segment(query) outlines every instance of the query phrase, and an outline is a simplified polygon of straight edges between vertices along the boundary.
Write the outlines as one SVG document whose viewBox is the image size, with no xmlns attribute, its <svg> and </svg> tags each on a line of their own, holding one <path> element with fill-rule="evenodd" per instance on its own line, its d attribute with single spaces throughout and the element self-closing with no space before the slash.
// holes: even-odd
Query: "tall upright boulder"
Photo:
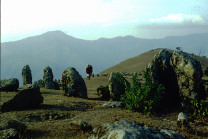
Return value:
<svg viewBox="0 0 208 139">
<path fill-rule="evenodd" d="M 52 70 L 48 65 L 44 70 L 43 83 L 44 87 L 48 89 L 55 89 L 55 85 L 53 81 L 53 75 Z"/>
<path fill-rule="evenodd" d="M 203 74 L 203 73 L 200 62 L 195 59 L 186 53 L 182 52 L 173 52 L 172 56 L 171 61 L 170 61 L 174 71 L 175 71 L 178 81 L 179 88 L 179 92 L 183 92 L 182 93 L 181 95 L 186 98 L 195 99 L 199 99 L 205 96 L 205 93 L 201 78 L 202 78 Z"/>
<path fill-rule="evenodd" d="M 32 77 L 31 70 L 29 66 L 30 65 L 25 65 L 22 70 L 22 71 L 23 85 L 30 84 L 32 84 Z"/>
<path fill-rule="evenodd" d="M 152 73 L 153 79 L 159 81 L 159 83 L 163 84 L 166 90 L 164 90 L 168 93 L 167 98 L 168 99 L 167 101 L 168 107 L 174 107 L 180 105 L 179 89 L 177 76 L 170 62 L 172 56 L 172 52 L 168 51 L 164 49 L 163 48 L 160 52 L 155 55 L 152 62 L 154 64 L 150 65 L 150 66 Z"/>
<path fill-rule="evenodd" d="M 201 80 L 202 74 L 202 70 L 200 62 L 193 58 L 191 56 L 184 52 L 171 52 L 167 50 L 163 49 L 159 52 L 159 53 L 155 55 L 153 59 L 153 63 L 150 67 L 152 71 L 153 78 L 163 84 L 169 97 L 168 102 L 169 106 L 175 106 L 178 104 L 186 105 L 190 104 L 190 102 L 196 99 L 199 99 L 205 95 L 205 94 Z"/>
<path fill-rule="evenodd" d="M 76 97 L 87 98 L 87 90 L 86 85 L 83 79 L 76 69 L 73 67 L 69 67 L 71 68 L 67 68 L 62 74 L 62 78 L 64 94 L 66 96 L 72 96 Z"/>
<path fill-rule="evenodd" d="M 109 83 L 110 99 L 111 99 L 115 101 L 119 101 L 120 100 L 120 96 L 125 93 L 125 88 L 130 85 L 129 83 L 121 74 L 112 72 L 110 75 L 109 79 Z"/>
</svg>

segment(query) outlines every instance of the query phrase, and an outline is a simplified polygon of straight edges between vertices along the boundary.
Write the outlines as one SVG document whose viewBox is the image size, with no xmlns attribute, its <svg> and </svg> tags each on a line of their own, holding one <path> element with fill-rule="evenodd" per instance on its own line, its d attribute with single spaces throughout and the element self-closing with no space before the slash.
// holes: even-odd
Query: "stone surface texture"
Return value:
<svg viewBox="0 0 208 139">
<path fill-rule="evenodd" d="M 62 78 L 64 94 L 66 96 L 70 96 L 68 97 L 72 96 L 76 97 L 87 98 L 87 90 L 86 85 L 83 79 L 79 73 L 77 72 L 75 68 L 71 67 L 69 68 L 67 68 L 62 74 Z"/>
</svg>

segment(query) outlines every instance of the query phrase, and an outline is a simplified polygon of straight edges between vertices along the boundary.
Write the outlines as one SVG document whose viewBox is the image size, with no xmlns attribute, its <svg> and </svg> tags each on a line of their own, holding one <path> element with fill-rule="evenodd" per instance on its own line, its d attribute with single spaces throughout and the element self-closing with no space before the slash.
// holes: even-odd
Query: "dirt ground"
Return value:
<svg viewBox="0 0 208 139">
<path fill-rule="evenodd" d="M 108 101 L 103 101 L 97 96 L 96 91 L 97 87 L 101 85 L 108 85 L 108 77 L 94 77 L 89 80 L 84 79 L 87 87 L 88 95 L 88 99 L 77 98 L 71 97 L 62 96 L 62 90 L 53 90 L 41 88 L 40 90 L 44 99 L 43 105 L 39 108 L 35 109 L 20 111 L 14 111 L 10 112 L 0 113 L 0 120 L 11 119 L 17 120 L 23 123 L 27 126 L 27 130 L 25 134 L 25 138 L 37 138 L 41 139 L 52 138 L 87 138 L 92 133 L 88 132 L 84 132 L 71 126 L 70 121 L 78 119 L 84 120 L 93 126 L 94 128 L 106 123 L 112 123 L 116 121 L 121 120 L 133 121 L 141 125 L 146 125 L 154 128 L 155 129 L 169 129 L 174 130 L 189 138 L 208 138 L 208 123 L 201 121 L 197 119 L 190 119 L 190 124 L 192 128 L 192 132 L 189 133 L 178 128 L 176 122 L 179 111 L 177 111 L 163 115 L 153 116 L 148 116 L 138 112 L 134 112 L 123 108 L 106 108 L 102 107 L 103 102 L 104 103 Z M 13 97 L 17 92 L 1 92 L 1 103 L 7 101 Z"/>
</svg>

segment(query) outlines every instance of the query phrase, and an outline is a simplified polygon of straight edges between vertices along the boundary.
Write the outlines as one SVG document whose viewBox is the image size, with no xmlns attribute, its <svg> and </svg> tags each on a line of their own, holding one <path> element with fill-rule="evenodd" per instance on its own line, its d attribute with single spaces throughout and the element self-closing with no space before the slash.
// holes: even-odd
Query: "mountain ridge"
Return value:
<svg viewBox="0 0 208 139">
<path fill-rule="evenodd" d="M 208 32 L 202 33 L 194 33 L 186 35 L 176 36 L 169 36 L 162 38 L 157 39 L 141 38 L 130 35 L 123 36 L 119 36 L 112 38 L 108 38 L 102 37 L 94 40 L 90 40 L 78 38 L 72 36 L 67 34 L 62 31 L 58 30 L 54 31 L 50 31 L 37 35 L 30 36 L 19 40 L 14 41 L 10 41 L 1 43 L 1 44 L 6 43 L 8 43 L 20 41 L 27 39 L 36 37 L 41 36 L 51 35 L 50 36 L 53 34 L 56 35 L 58 34 L 64 36 L 64 35 L 74 39 L 86 41 L 91 41 L 104 40 L 102 39 L 106 40 L 120 38 L 131 38 L 145 40 L 159 40 L 171 38 L 183 37 L 194 36 L 201 36 L 199 37 L 206 35 L 207 37 L 208 33 Z"/>
<path fill-rule="evenodd" d="M 63 71 L 68 67 L 75 67 L 82 76 L 85 77 L 85 68 L 87 64 L 93 65 L 95 74 L 103 71 L 125 60 L 136 56 L 150 50 L 158 48 L 163 48 L 174 49 L 177 47 L 181 47 L 184 51 L 193 53 L 197 54 L 201 51 L 201 55 L 207 54 L 205 55 L 208 56 L 208 49 L 206 45 L 208 44 L 208 33 L 200 34 L 196 37 L 193 35 L 181 37 L 168 38 L 160 39 L 142 39 L 131 36 L 119 37 L 114 38 L 110 39 L 86 40 L 78 39 L 68 35 L 63 32 L 59 31 L 51 31 L 41 35 L 29 37 L 19 41 L 2 43 L 1 48 L 2 55 L 1 64 L 1 77 L 2 79 L 14 77 L 20 79 L 20 83 L 22 79 L 21 74 L 22 67 L 29 63 L 31 68 L 33 77 L 33 81 L 43 78 L 43 70 L 46 66 L 50 66 L 52 69 L 54 74 L 54 78 L 60 78 Z"/>
</svg>

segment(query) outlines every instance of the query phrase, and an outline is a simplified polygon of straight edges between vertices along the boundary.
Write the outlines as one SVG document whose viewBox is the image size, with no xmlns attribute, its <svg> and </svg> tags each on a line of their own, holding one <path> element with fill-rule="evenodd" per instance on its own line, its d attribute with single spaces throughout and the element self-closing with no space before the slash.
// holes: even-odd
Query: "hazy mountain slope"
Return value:
<svg viewBox="0 0 208 139">
<path fill-rule="evenodd" d="M 136 72 L 138 73 L 145 69 L 148 65 L 150 63 L 152 63 L 152 60 L 155 55 L 156 54 L 162 49 L 155 49 L 141 54 L 137 56 L 126 60 L 116 65 L 101 72 L 100 74 L 115 72 L 123 72 L 132 73 Z M 208 58 L 197 56 L 190 54 L 191 56 L 200 61 L 201 65 L 202 65 L 202 69 L 205 70 L 208 65 Z M 168 50 L 172 52 L 174 51 L 172 50 Z"/>
<path fill-rule="evenodd" d="M 116 71 L 121 72 L 126 72 L 131 73 L 138 72 L 136 73 L 143 71 L 141 70 L 145 69 L 149 62 L 150 63 L 151 63 L 154 56 L 154 55 L 160 51 L 160 49 L 154 49 L 156 50 L 152 50 L 141 54 L 137 56 L 126 60 L 112 67 L 101 72 L 101 74 L 105 73 L 118 72 Z"/>
<path fill-rule="evenodd" d="M 50 66 L 52 68 L 55 78 L 60 78 L 63 71 L 68 67 L 72 66 L 76 68 L 81 75 L 85 77 L 85 70 L 86 64 L 92 64 L 94 68 L 94 73 L 98 73 L 115 65 L 122 61 L 132 57 L 137 56 L 142 53 L 152 49 L 159 48 L 167 48 L 174 49 L 177 47 L 181 47 L 185 51 L 198 54 L 201 49 L 203 54 L 208 56 L 208 49 L 206 45 L 208 44 L 208 33 L 202 34 L 196 34 L 187 36 L 175 37 L 170 37 L 162 39 L 141 39 L 130 36 L 122 37 L 118 37 L 111 39 L 106 39 L 104 38 L 92 41 L 84 40 L 79 39 L 71 37 L 60 31 L 52 31 L 41 35 L 31 37 L 21 40 L 13 42 L 2 43 L 1 50 L 1 77 L 2 79 L 14 77 L 18 78 L 22 82 L 21 72 L 24 65 L 29 64 L 32 71 L 33 81 L 43 78 L 43 70 L 46 66 Z"/>
</svg>

